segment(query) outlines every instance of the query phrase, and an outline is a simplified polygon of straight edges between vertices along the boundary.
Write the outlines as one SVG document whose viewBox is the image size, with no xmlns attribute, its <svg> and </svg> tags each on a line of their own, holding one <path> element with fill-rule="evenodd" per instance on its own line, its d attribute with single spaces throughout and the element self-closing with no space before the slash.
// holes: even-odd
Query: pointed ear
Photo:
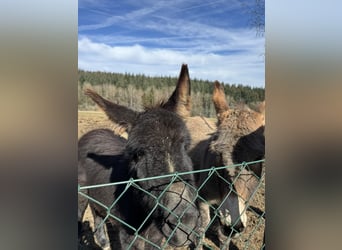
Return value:
<svg viewBox="0 0 342 250">
<path fill-rule="evenodd" d="M 212 98 L 213 100 L 217 116 L 220 123 L 220 118 L 221 116 L 224 112 L 229 110 L 229 109 L 225 96 L 223 85 L 222 85 L 217 81 L 215 81 L 214 85 L 213 96 Z"/>
<path fill-rule="evenodd" d="M 187 64 L 183 64 L 181 68 L 180 74 L 179 76 L 177 85 L 175 90 L 171 96 L 168 100 L 162 107 L 169 110 L 173 111 L 180 115 L 181 117 L 185 118 L 190 116 L 191 108 L 191 86 L 188 68 Z"/>
<path fill-rule="evenodd" d="M 108 117 L 112 121 L 125 127 L 129 130 L 131 126 L 135 120 L 138 114 L 139 113 L 121 105 L 116 104 L 107 100 L 102 97 L 97 93 L 94 91 L 90 89 L 86 89 L 85 91 L 85 95 L 89 96 L 105 113 Z"/>
<path fill-rule="evenodd" d="M 264 101 L 260 103 L 258 108 L 260 115 L 260 116 L 262 120 L 262 124 L 265 125 L 265 99 Z"/>
<path fill-rule="evenodd" d="M 94 153 L 88 153 L 87 156 L 89 158 L 93 159 L 93 160 L 107 169 L 109 169 L 116 166 L 116 165 L 121 164 L 121 163 L 124 159 L 124 158 L 123 154 L 115 155 L 101 155 Z"/>
<path fill-rule="evenodd" d="M 260 113 L 264 115 L 265 113 L 265 100 L 260 103 L 258 108 L 259 112 Z"/>
</svg>

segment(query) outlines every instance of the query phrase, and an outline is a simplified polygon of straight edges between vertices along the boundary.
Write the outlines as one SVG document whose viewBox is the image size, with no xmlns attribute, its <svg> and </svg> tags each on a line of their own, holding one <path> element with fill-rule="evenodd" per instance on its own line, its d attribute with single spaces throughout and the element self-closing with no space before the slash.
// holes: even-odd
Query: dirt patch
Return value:
<svg viewBox="0 0 342 250">
<path fill-rule="evenodd" d="M 191 140 L 191 144 L 190 148 L 192 148 L 196 145 L 201 141 L 208 139 L 216 130 L 217 126 L 216 125 L 217 119 L 215 118 L 208 118 L 200 116 L 195 116 L 193 117 L 189 117 L 185 120 L 188 130 L 191 131 Z M 193 133 L 192 131 L 196 131 L 196 133 Z"/>
<path fill-rule="evenodd" d="M 78 111 L 78 138 L 79 138 L 83 135 L 91 130 L 95 129 L 106 128 L 113 130 L 114 132 L 123 136 L 123 137 L 127 136 L 124 128 L 117 124 L 116 124 L 108 119 L 104 112 L 100 111 Z"/>
</svg>

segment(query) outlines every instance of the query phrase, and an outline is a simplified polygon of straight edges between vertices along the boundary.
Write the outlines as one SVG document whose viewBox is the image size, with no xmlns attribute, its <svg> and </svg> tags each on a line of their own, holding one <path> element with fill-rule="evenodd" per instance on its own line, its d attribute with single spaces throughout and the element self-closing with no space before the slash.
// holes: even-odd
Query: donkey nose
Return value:
<svg viewBox="0 0 342 250">
<path fill-rule="evenodd" d="M 241 233 L 244 229 L 245 228 L 244 224 L 240 221 L 238 223 L 233 226 L 234 231 L 238 233 Z"/>
</svg>

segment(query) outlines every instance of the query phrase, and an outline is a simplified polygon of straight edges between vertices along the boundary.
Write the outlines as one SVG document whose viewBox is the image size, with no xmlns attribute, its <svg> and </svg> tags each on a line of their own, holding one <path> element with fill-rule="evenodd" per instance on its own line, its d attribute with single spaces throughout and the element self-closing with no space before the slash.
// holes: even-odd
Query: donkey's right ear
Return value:
<svg viewBox="0 0 342 250">
<path fill-rule="evenodd" d="M 260 114 L 260 116 L 262 120 L 263 125 L 265 125 L 265 100 L 263 101 L 259 104 L 258 111 Z"/>
<path fill-rule="evenodd" d="M 258 107 L 259 114 L 260 113 L 264 115 L 265 115 L 265 114 L 265 100 L 261 102 L 260 103 Z"/>
<path fill-rule="evenodd" d="M 93 90 L 89 89 L 86 89 L 84 94 L 88 96 L 103 110 L 110 120 L 125 127 L 128 131 L 129 130 L 136 119 L 138 114 L 139 113 L 126 107 L 121 105 L 116 104 L 110 101 L 105 99 Z"/>
</svg>

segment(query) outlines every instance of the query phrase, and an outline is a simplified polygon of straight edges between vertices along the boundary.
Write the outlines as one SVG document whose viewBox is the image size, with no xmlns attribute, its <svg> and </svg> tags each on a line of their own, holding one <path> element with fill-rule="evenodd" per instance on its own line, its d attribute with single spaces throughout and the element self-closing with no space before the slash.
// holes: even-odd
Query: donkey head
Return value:
<svg viewBox="0 0 342 250">
<path fill-rule="evenodd" d="M 260 113 L 249 109 L 230 109 L 227 104 L 223 87 L 216 80 L 213 95 L 213 100 L 217 115 L 218 121 L 218 130 L 210 146 L 212 151 L 219 155 L 222 166 L 229 166 L 240 163 L 260 160 L 264 158 L 265 150 L 265 140 L 264 136 L 265 118 L 265 102 L 262 102 L 259 108 Z M 246 203 L 255 189 L 261 175 L 262 166 L 259 163 L 250 165 L 240 171 L 237 169 L 227 169 L 227 175 L 231 182 L 234 182 L 234 187 L 236 191 L 238 198 L 239 213 L 235 213 L 231 212 L 232 217 L 234 213 L 236 218 L 230 218 L 233 222 L 241 217 L 240 223 L 235 223 L 239 227 L 245 227 L 247 218 L 245 213 L 246 209 Z M 235 202 L 231 203 L 231 207 Z"/>
<path fill-rule="evenodd" d="M 128 137 L 125 149 L 125 158 L 127 162 L 127 170 L 129 178 L 137 179 L 192 170 L 192 162 L 187 153 L 190 143 L 190 135 L 182 118 L 188 116 L 190 111 L 190 83 L 187 65 L 182 65 L 178 83 L 176 89 L 168 100 L 155 107 L 150 107 L 141 113 L 106 100 L 92 90 L 87 90 L 86 94 L 103 109 L 109 118 L 114 122 L 126 125 Z M 169 239 L 168 243 L 175 246 L 188 245 L 195 241 L 195 229 L 198 223 L 199 213 L 194 203 L 195 193 L 187 184 L 193 184 L 193 176 L 189 175 L 181 179 L 175 179 L 170 183 L 171 178 L 159 178 L 137 183 L 143 191 L 135 188 L 132 192 L 133 198 L 139 209 L 145 211 L 143 216 L 150 216 L 149 221 L 153 220 L 159 228 L 162 234 Z"/>
</svg>

